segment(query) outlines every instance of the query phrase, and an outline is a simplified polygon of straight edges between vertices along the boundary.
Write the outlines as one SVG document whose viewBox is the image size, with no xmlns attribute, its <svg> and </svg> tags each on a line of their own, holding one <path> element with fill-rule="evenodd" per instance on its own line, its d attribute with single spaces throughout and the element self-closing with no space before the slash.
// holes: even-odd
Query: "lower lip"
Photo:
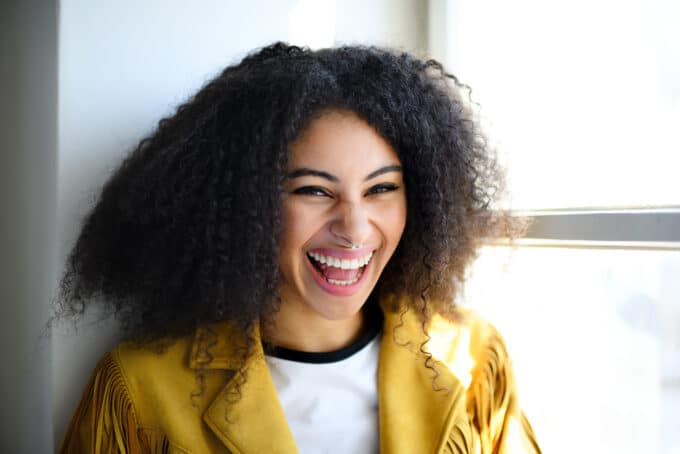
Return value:
<svg viewBox="0 0 680 454">
<path fill-rule="evenodd" d="M 338 285 L 332 284 L 326 280 L 324 276 L 319 272 L 311 262 L 310 258 L 306 256 L 307 265 L 317 284 L 326 292 L 335 296 L 350 296 L 357 292 L 368 274 L 367 272 L 373 261 L 373 257 L 364 268 L 360 277 L 355 283 L 348 285 Z"/>
</svg>

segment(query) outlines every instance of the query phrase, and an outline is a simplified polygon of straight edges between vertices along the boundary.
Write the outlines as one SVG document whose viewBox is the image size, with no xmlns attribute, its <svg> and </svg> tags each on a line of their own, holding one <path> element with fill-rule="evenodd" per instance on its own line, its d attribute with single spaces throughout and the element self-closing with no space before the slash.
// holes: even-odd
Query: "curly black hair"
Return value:
<svg viewBox="0 0 680 454">
<path fill-rule="evenodd" d="M 160 121 L 156 130 L 131 152 L 104 186 L 69 256 L 60 285 L 57 313 L 70 316 L 82 314 L 95 299 L 119 319 L 130 338 L 146 341 L 183 335 L 220 320 L 231 320 L 247 332 L 260 320 L 267 320 L 277 310 L 279 281 L 278 238 L 281 227 L 281 192 L 286 173 L 289 146 L 313 119 L 332 109 L 350 110 L 363 119 L 392 145 L 403 165 L 408 211 L 404 235 L 376 286 L 398 296 L 408 296 L 425 320 L 434 313 L 450 315 L 455 305 L 454 295 L 484 238 L 510 236 L 517 229 L 511 216 L 491 208 L 503 189 L 503 176 L 472 111 L 468 89 L 435 60 L 422 60 L 407 53 L 373 47 L 353 46 L 314 51 L 278 42 L 258 50 L 219 74 L 171 116 Z"/>
</svg>

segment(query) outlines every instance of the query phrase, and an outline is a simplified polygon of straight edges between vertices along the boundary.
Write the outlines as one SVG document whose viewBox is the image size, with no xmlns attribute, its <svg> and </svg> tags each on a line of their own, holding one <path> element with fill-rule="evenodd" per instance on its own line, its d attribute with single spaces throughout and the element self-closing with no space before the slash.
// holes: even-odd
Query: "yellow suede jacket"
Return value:
<svg viewBox="0 0 680 454">
<path fill-rule="evenodd" d="M 206 341 L 205 332 L 199 329 L 194 337 L 180 338 L 161 353 L 123 343 L 105 355 L 96 368 L 59 449 L 59 453 L 187 453 L 292 454 L 298 452 L 266 364 L 260 342 L 247 362 L 247 380 L 241 385 L 233 372 L 238 366 L 231 341 L 233 333 L 227 322 L 211 326 L 218 338 L 209 358 L 201 357 L 201 343 Z M 429 325 L 430 340 L 427 346 L 439 375 L 435 378 L 432 370 L 425 367 L 426 356 L 420 352 L 420 344 L 424 340 L 421 323 L 411 310 L 403 316 L 385 311 L 384 326 L 378 369 L 380 450 L 383 454 L 453 453 L 540 453 L 532 429 L 519 408 L 511 365 L 501 337 L 493 327 L 470 312 L 464 310 L 458 323 L 435 317 Z M 202 386 L 197 380 L 195 370 L 200 364 L 207 368 Z"/>
</svg>

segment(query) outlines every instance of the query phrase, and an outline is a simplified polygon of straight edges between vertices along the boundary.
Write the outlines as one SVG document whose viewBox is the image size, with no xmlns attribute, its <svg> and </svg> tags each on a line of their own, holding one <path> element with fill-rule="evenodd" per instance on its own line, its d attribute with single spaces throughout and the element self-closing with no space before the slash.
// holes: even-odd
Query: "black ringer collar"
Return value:
<svg viewBox="0 0 680 454">
<path fill-rule="evenodd" d="M 363 333 L 351 344 L 338 350 L 327 352 L 308 352 L 268 345 L 265 346 L 265 351 L 268 356 L 296 362 L 316 364 L 332 363 L 344 360 L 355 354 L 364 348 L 381 332 L 383 323 L 383 316 L 381 311 L 375 304 L 376 308 L 370 307 L 366 315 L 366 327 Z"/>
</svg>

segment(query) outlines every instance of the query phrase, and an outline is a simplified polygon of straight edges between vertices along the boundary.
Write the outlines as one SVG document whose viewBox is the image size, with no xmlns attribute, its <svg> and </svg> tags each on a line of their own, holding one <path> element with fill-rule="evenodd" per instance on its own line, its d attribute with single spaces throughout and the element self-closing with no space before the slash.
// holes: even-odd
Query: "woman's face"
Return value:
<svg viewBox="0 0 680 454">
<path fill-rule="evenodd" d="M 283 212 L 283 229 L 280 241 L 280 268 L 283 280 L 279 289 L 283 309 L 289 309 L 312 322 L 316 319 L 343 320 L 357 316 L 398 244 L 405 226 L 407 207 L 401 164 L 394 150 L 373 128 L 353 113 L 345 111 L 330 111 L 313 121 L 300 138 L 290 145 L 289 167 L 282 204 Z"/>
</svg>

